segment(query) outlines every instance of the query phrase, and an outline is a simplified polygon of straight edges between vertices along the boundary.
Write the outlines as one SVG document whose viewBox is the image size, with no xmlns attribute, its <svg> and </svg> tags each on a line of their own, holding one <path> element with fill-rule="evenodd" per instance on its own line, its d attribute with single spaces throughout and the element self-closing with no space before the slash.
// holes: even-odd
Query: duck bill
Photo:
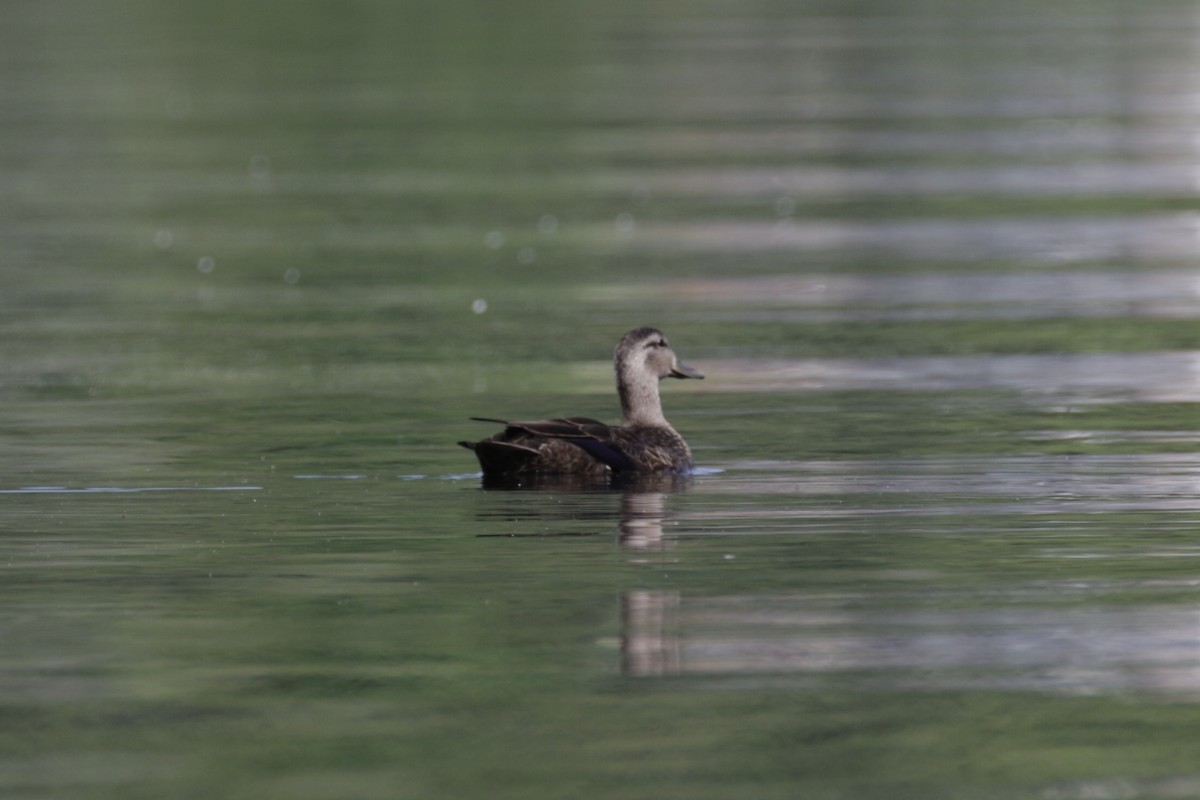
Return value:
<svg viewBox="0 0 1200 800">
<path fill-rule="evenodd" d="M 695 368 L 677 361 L 674 364 L 670 373 L 670 377 L 684 379 L 684 378 L 703 379 L 705 376 L 703 372 Z"/>
</svg>

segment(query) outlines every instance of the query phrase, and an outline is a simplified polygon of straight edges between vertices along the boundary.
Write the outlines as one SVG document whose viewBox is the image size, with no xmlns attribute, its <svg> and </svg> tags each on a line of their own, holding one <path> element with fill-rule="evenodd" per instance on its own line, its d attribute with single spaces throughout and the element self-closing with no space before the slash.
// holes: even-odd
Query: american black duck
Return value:
<svg viewBox="0 0 1200 800">
<path fill-rule="evenodd" d="M 497 478 L 544 475 L 622 475 L 657 472 L 685 472 L 694 466 L 689 446 L 663 415 L 658 385 L 662 378 L 704 378 L 703 373 L 680 362 L 663 334 L 657 329 L 646 327 L 626 332 L 614 350 L 614 370 L 622 411 L 621 425 L 611 426 L 590 418 L 577 417 L 531 421 L 512 421 L 478 417 L 472 418 L 505 425 L 502 432 L 477 442 L 460 441 L 460 445 L 474 451 L 487 478 Z"/>
</svg>

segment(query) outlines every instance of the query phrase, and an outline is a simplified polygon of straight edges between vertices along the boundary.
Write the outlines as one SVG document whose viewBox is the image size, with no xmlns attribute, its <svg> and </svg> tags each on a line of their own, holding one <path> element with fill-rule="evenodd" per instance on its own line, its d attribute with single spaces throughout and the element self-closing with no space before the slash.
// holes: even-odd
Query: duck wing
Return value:
<svg viewBox="0 0 1200 800">
<path fill-rule="evenodd" d="M 529 421 L 513 421 L 490 418 L 471 417 L 475 420 L 498 423 L 505 426 L 504 439 L 508 441 L 521 441 L 523 434 L 538 437 L 568 441 L 617 472 L 634 469 L 635 465 L 621 449 L 613 427 L 591 418 L 577 417 Z"/>
<path fill-rule="evenodd" d="M 534 435 L 555 438 L 574 438 L 578 437 L 603 438 L 609 435 L 610 426 L 594 419 L 579 417 L 526 421 L 516 421 L 477 417 L 472 417 L 473 420 L 497 423 L 503 425 L 508 429 L 514 429 Z"/>
</svg>

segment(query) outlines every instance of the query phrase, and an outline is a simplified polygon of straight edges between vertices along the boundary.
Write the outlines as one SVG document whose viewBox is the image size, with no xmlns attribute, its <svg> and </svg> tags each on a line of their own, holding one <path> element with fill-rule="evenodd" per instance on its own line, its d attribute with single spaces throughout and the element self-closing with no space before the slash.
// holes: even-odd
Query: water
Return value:
<svg viewBox="0 0 1200 800">
<path fill-rule="evenodd" d="M 0 31 L 0 671 L 0 793 L 5 797 L 1052 798 L 1197 796 L 1195 706 L 1200 696 L 1200 432 L 1196 14 L 1190 3 L 803 3 L 404 3 L 110 4 L 63 2 L 13 4 Z M 529 492 L 482 489 L 471 454 L 452 443 L 492 431 L 469 416 L 615 415 L 608 352 L 625 329 L 654 323 L 708 379 L 664 386 L 667 414 L 691 442 L 701 469 L 691 477 L 601 488 L 554 481 Z"/>
</svg>

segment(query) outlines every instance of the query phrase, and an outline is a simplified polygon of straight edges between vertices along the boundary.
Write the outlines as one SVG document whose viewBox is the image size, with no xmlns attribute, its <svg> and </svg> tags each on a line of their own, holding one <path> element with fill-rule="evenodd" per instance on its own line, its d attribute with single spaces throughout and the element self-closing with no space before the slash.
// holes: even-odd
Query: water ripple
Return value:
<svg viewBox="0 0 1200 800">
<path fill-rule="evenodd" d="M 236 491 L 261 491 L 263 487 L 247 485 L 227 486 L 161 487 L 157 486 L 147 487 L 85 487 L 77 488 L 58 486 L 35 486 L 6 489 L 0 489 L 0 494 L 95 494 L 171 492 L 213 492 Z"/>
</svg>

